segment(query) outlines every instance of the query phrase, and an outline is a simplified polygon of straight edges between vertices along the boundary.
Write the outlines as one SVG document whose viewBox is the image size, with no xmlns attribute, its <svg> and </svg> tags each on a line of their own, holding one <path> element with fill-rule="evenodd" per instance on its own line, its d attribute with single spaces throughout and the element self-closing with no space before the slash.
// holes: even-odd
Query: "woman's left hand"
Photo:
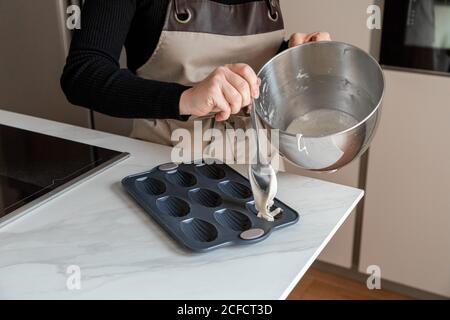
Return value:
<svg viewBox="0 0 450 320">
<path fill-rule="evenodd" d="M 331 37 L 329 33 L 327 32 L 316 32 L 307 34 L 303 33 L 295 33 L 290 37 L 289 44 L 289 48 L 297 46 L 308 42 L 321 41 L 330 41 Z"/>
</svg>

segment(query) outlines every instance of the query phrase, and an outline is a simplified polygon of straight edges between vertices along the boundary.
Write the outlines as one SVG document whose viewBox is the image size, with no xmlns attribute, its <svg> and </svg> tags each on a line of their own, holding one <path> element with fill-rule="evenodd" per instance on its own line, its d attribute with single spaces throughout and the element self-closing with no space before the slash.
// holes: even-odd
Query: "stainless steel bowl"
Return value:
<svg viewBox="0 0 450 320">
<path fill-rule="evenodd" d="M 280 154 L 296 165 L 309 170 L 322 171 L 334 171 L 344 166 L 362 154 L 368 147 L 375 133 L 380 114 L 380 107 L 384 92 L 384 79 L 381 67 L 371 56 L 359 48 L 345 43 L 331 41 L 329 42 L 312 42 L 286 50 L 269 61 L 257 75 L 262 79 L 260 96 L 255 102 L 256 111 L 265 129 L 279 129 L 279 148 Z M 287 132 L 288 128 L 295 119 L 299 129 Z"/>
</svg>

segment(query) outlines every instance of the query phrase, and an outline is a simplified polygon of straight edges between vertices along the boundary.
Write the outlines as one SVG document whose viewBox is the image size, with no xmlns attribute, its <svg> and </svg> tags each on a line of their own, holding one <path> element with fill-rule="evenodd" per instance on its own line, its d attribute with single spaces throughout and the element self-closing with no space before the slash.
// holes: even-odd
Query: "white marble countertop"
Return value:
<svg viewBox="0 0 450 320">
<path fill-rule="evenodd" d="M 278 299 L 285 299 L 363 196 L 363 191 L 318 180 L 280 173 L 278 198 L 301 213 L 300 223 L 273 233 L 265 241 L 249 246 L 224 248 L 204 254 L 192 254 L 183 250 L 164 233 L 124 191 L 120 184 L 121 179 L 128 175 L 145 171 L 171 160 L 169 148 L 127 138 L 0 110 L 0 123 L 63 138 L 130 153 L 131 157 L 38 208 L 0 229 L 0 299 L 28 298 L 33 299 Z M 67 286 L 68 277 L 67 268 L 73 265 L 79 266 L 81 273 L 81 290 L 69 290 Z"/>
</svg>

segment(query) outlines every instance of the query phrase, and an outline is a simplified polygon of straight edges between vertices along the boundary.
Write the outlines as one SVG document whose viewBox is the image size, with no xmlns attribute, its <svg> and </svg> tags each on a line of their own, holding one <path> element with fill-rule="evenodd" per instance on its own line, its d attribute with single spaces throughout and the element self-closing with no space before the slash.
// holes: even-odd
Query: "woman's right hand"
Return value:
<svg viewBox="0 0 450 320">
<path fill-rule="evenodd" d="M 228 119 L 231 114 L 237 114 L 242 108 L 250 105 L 253 98 L 258 98 L 260 81 L 252 68 L 245 64 L 230 64 L 218 68 L 211 73 L 206 79 L 182 93 L 180 100 L 180 114 L 185 115 L 204 116 L 217 111 L 215 117 L 217 121 L 223 121 Z"/>
</svg>

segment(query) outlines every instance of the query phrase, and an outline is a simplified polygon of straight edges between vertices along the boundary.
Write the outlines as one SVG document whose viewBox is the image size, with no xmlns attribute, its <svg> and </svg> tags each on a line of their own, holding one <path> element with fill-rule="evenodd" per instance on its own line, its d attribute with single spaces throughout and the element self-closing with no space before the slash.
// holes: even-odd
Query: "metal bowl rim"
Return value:
<svg viewBox="0 0 450 320">
<path fill-rule="evenodd" d="M 381 105 L 384 98 L 385 92 L 385 76 L 382 68 L 376 59 L 371 55 L 365 51 L 358 47 L 344 42 L 336 41 L 315 41 L 306 43 L 287 49 L 270 59 L 260 70 L 257 75 L 259 77 L 266 67 L 273 62 L 273 61 L 281 56 L 299 48 L 305 46 L 321 44 L 329 44 L 344 45 L 352 48 L 363 53 L 369 57 L 375 64 L 378 68 L 380 72 L 382 79 L 382 92 L 379 100 L 376 106 L 369 115 L 359 122 L 353 126 L 345 130 L 330 134 L 318 137 L 314 137 L 304 136 L 304 138 L 322 138 L 335 136 L 347 133 L 362 125 L 362 124 L 366 122 L 377 112 Z M 255 100 L 253 100 L 252 105 L 265 127 L 273 128 L 261 115 L 258 109 L 255 104 Z M 280 129 L 276 129 L 286 135 L 294 137 L 298 137 L 298 134 L 292 134 Z"/>
</svg>

